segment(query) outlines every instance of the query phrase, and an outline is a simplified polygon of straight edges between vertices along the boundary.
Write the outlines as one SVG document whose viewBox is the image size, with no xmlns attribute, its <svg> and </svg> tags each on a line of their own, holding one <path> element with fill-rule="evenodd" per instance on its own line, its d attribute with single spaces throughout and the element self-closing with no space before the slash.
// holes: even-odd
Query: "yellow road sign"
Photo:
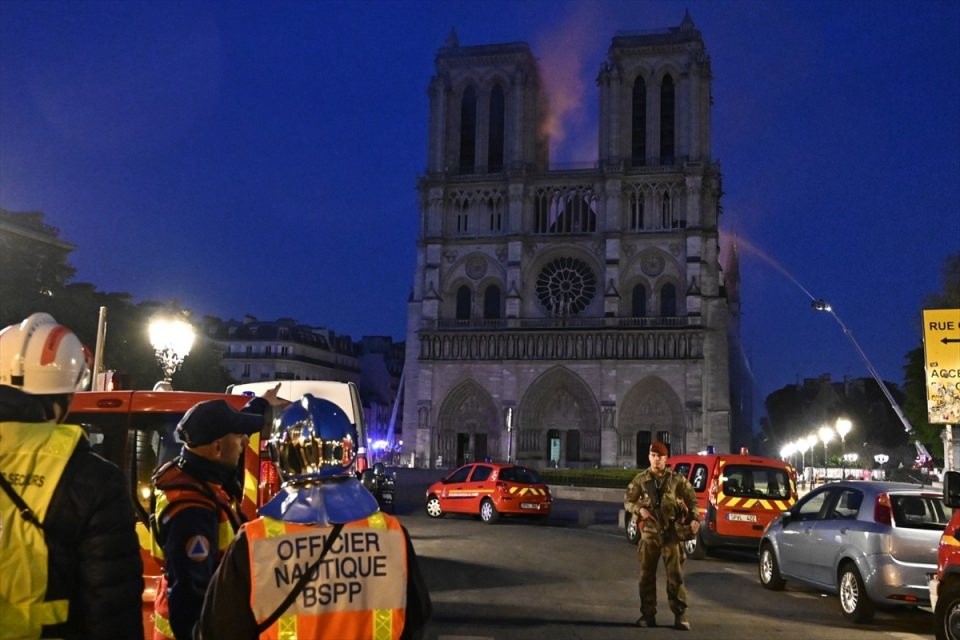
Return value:
<svg viewBox="0 0 960 640">
<path fill-rule="evenodd" d="M 925 366 L 928 407 L 928 422 L 932 424 L 960 424 L 960 309 L 923 310 L 923 319 Z"/>
</svg>

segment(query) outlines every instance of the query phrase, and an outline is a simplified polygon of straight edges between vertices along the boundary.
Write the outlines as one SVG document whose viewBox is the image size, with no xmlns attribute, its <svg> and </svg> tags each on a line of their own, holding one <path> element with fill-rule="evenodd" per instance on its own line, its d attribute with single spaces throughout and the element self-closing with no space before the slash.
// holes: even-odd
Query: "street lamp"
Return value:
<svg viewBox="0 0 960 640">
<path fill-rule="evenodd" d="M 819 436 L 824 446 L 824 465 L 825 469 L 824 473 L 826 478 L 826 471 L 828 464 L 828 444 L 832 439 L 835 432 L 829 425 L 822 425 L 819 430 Z"/>
<path fill-rule="evenodd" d="M 845 442 L 845 436 L 852 430 L 852 423 L 849 419 L 843 418 L 838 418 L 834 427 L 841 440 L 841 450 L 842 458 L 846 461 Z M 845 477 L 845 466 L 844 464 L 842 475 L 842 477 Z"/>
<path fill-rule="evenodd" d="M 195 339 L 195 331 L 190 323 L 178 318 L 157 317 L 152 320 L 149 326 L 149 338 L 159 365 L 163 372 L 164 379 L 155 386 L 155 390 L 159 389 L 168 390 L 172 389 L 172 377 L 181 366 L 185 358 L 189 354 Z"/>
<path fill-rule="evenodd" d="M 811 303 L 812 308 L 817 311 L 822 311 L 828 313 L 834 318 L 866 364 L 868 370 L 878 385 L 905 428 L 906 432 L 910 433 L 913 429 L 911 425 L 898 404 L 859 344 L 854 338 L 852 333 L 846 326 L 833 310 L 831 305 L 823 299 L 814 299 Z"/>
<path fill-rule="evenodd" d="M 794 456 L 796 451 L 795 445 L 792 443 L 787 443 L 781 448 L 780 453 L 781 459 L 788 460 Z"/>
<path fill-rule="evenodd" d="M 881 471 L 884 471 L 883 466 L 887 462 L 889 461 L 889 456 L 883 453 L 879 453 L 874 456 L 875 462 L 881 467 Z"/>
<path fill-rule="evenodd" d="M 855 452 L 851 452 L 849 453 L 845 453 L 841 456 L 844 462 L 844 478 L 845 476 L 845 467 L 848 463 L 852 465 L 856 463 L 859 457 L 859 454 Z"/>
<path fill-rule="evenodd" d="M 796 441 L 794 445 L 797 451 L 801 452 L 801 471 L 804 485 L 806 485 L 805 462 L 805 452 L 811 448 L 807 437 L 801 437 Z"/>
</svg>

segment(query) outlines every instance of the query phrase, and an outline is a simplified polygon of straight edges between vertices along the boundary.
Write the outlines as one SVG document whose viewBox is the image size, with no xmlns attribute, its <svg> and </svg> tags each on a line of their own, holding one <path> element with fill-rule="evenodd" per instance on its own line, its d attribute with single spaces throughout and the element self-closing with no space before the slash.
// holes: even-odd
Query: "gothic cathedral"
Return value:
<svg viewBox="0 0 960 640">
<path fill-rule="evenodd" d="M 428 167 L 419 179 L 420 219 L 416 272 L 408 308 L 403 425 L 409 447 L 415 441 L 417 466 L 448 466 L 487 458 L 514 461 L 534 467 L 646 466 L 649 441 L 661 439 L 676 453 L 731 448 L 733 433 L 731 351 L 739 345 L 737 266 L 720 267 L 718 222 L 721 187 L 719 167 L 711 157 L 711 68 L 701 35 L 687 14 L 680 26 L 660 32 L 615 36 L 598 74 L 599 108 L 598 160 L 584 168 L 551 168 L 545 123 L 550 111 L 536 59 L 526 43 L 460 46 L 454 33 L 436 55 L 436 73 L 429 85 Z"/>
</svg>

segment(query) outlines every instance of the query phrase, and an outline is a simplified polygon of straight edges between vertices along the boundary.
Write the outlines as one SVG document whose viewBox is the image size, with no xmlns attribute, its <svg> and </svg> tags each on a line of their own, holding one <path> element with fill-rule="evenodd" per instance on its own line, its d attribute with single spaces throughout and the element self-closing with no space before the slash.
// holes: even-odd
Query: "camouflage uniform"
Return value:
<svg viewBox="0 0 960 640">
<path fill-rule="evenodd" d="M 683 502 L 692 516 L 698 517 L 695 491 L 686 478 L 666 469 L 659 478 L 649 469 L 639 472 L 628 485 L 624 500 L 624 508 L 629 513 L 637 515 L 640 538 L 638 549 L 641 571 L 639 586 L 639 593 L 641 601 L 641 616 L 651 619 L 656 613 L 657 590 L 656 585 L 657 562 L 662 556 L 666 573 L 667 593 L 670 609 L 676 616 L 683 616 L 687 603 L 682 574 L 683 550 L 677 535 L 677 520 L 682 508 L 679 503 Z M 639 521 L 639 513 L 642 508 L 648 509 L 657 518 Z M 660 492 L 659 509 L 655 506 L 656 498 L 651 496 L 647 489 L 652 486 L 656 486 Z"/>
</svg>

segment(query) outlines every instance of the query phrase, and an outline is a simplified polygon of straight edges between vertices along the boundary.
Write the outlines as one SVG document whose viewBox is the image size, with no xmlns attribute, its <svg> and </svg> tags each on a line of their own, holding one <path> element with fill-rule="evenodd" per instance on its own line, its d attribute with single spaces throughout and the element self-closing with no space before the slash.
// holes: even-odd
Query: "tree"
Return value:
<svg viewBox="0 0 960 640">
<path fill-rule="evenodd" d="M 58 229 L 44 223 L 42 213 L 11 213 L 0 208 L 0 328 L 17 323 L 34 312 L 48 312 L 60 323 L 71 328 L 91 351 L 96 349 L 100 308 L 107 308 L 102 368 L 116 371 L 122 388 L 149 389 L 164 376 L 148 338 L 148 324 L 152 316 L 159 311 L 190 314 L 174 301 L 168 303 L 146 302 L 135 304 L 130 293 L 103 293 L 90 283 L 71 283 L 76 270 L 66 262 L 74 247 L 60 238 Z M 175 389 L 222 392 L 232 381 L 220 363 L 220 353 L 213 344 L 201 339 L 174 378 Z"/>
</svg>

